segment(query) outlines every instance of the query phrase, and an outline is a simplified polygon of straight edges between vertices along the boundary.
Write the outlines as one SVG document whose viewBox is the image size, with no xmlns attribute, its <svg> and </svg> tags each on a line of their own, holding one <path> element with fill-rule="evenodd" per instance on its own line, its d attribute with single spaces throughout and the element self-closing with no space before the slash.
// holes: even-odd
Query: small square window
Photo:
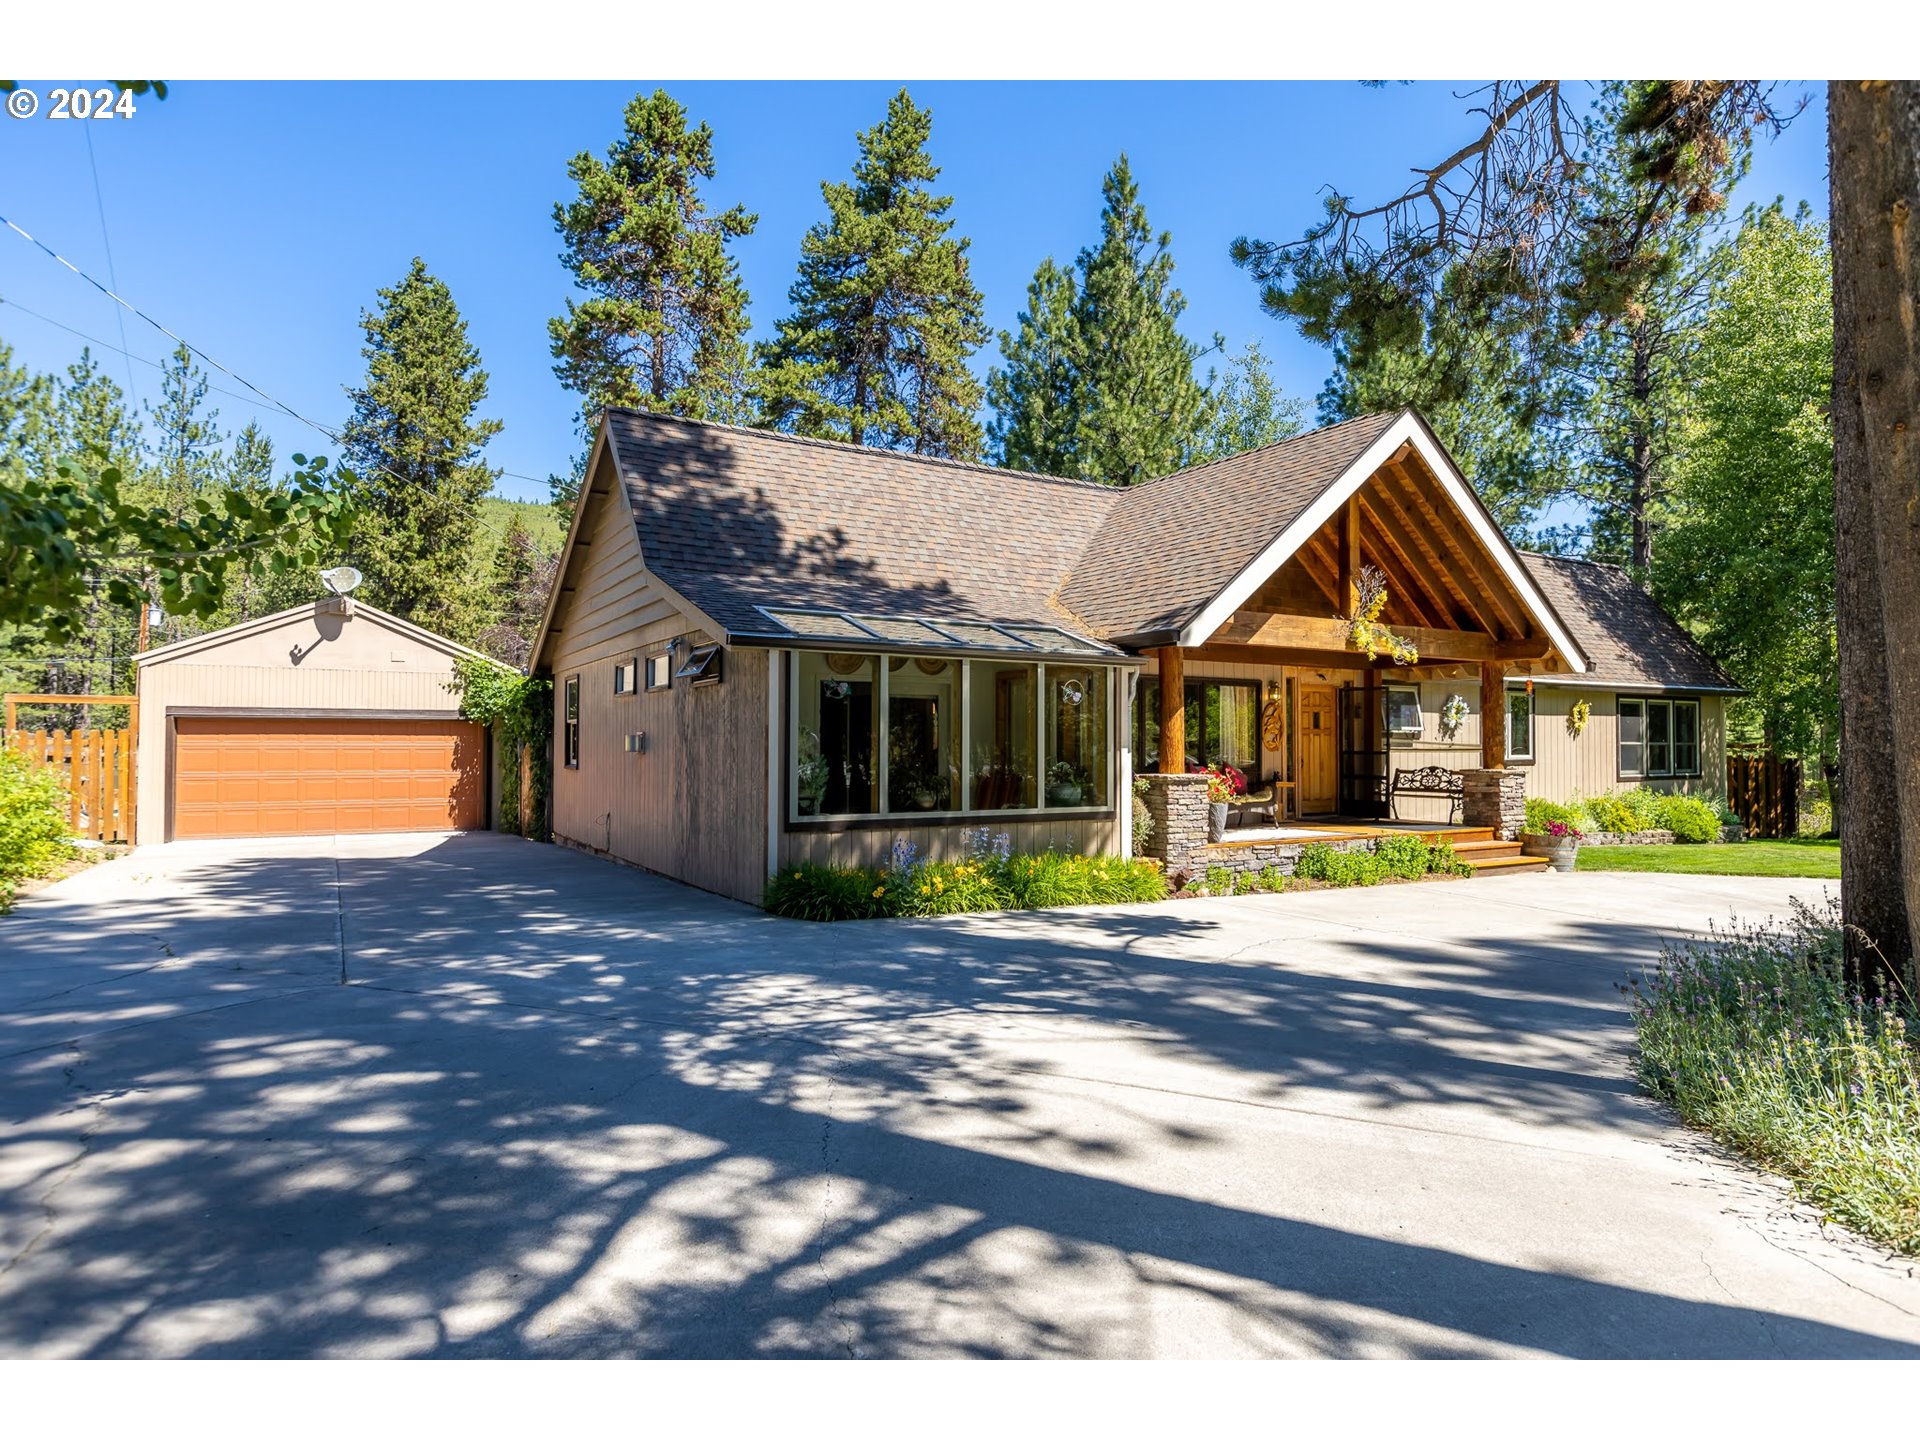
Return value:
<svg viewBox="0 0 1920 1440">
<path fill-rule="evenodd" d="M 1410 688 L 1389 688 L 1386 693 L 1387 727 L 1392 734 L 1417 735 L 1423 731 L 1423 717 L 1418 690 Z"/>
<path fill-rule="evenodd" d="M 649 691 L 663 690 L 670 687 L 673 673 L 670 654 L 662 653 L 646 657 L 645 665 L 645 688 Z"/>
<path fill-rule="evenodd" d="M 635 692 L 638 669 L 637 659 L 615 663 L 613 691 L 617 695 L 627 695 Z"/>
</svg>

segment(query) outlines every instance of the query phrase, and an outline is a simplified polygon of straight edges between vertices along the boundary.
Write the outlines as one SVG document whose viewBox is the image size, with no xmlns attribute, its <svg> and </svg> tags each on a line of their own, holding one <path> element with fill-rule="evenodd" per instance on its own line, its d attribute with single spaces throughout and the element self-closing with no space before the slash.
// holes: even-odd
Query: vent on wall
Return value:
<svg viewBox="0 0 1920 1440">
<path fill-rule="evenodd" d="M 722 683 L 722 647 L 718 645 L 694 646 L 685 662 L 675 673 L 675 678 L 687 680 L 694 687 Z"/>
</svg>

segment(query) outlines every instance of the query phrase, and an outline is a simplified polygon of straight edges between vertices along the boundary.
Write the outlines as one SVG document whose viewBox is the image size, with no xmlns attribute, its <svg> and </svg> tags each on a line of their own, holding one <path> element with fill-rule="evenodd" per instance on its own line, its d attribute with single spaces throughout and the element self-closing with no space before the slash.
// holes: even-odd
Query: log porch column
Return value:
<svg viewBox="0 0 1920 1440">
<path fill-rule="evenodd" d="M 1504 695 L 1506 671 L 1501 661 L 1482 662 L 1480 686 L 1482 733 L 1482 767 L 1491 770 L 1504 770 L 1506 758 L 1505 705 Z"/>
<path fill-rule="evenodd" d="M 1184 662 L 1182 650 L 1177 646 L 1161 647 L 1155 652 L 1158 666 L 1160 733 L 1160 769 L 1162 773 L 1185 773 L 1184 696 Z"/>
</svg>

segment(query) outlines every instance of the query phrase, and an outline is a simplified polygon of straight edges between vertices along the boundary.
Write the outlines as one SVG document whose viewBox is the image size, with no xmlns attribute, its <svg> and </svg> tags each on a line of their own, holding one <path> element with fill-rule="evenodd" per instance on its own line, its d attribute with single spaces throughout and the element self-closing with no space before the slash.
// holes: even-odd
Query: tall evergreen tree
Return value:
<svg viewBox="0 0 1920 1440">
<path fill-rule="evenodd" d="M 992 414 L 987 431 L 992 452 L 998 464 L 1016 469 L 1063 475 L 1077 474 L 1077 392 L 1081 359 L 1078 330 L 1074 310 L 1077 286 L 1074 268 L 1058 266 L 1050 256 L 1039 268 L 1029 286 L 1027 308 L 1019 314 L 1017 332 L 1000 334 L 1004 365 L 990 370 L 986 392 Z"/>
<path fill-rule="evenodd" d="M 966 360 L 986 338 L 982 298 L 970 280 L 966 239 L 952 237 L 951 197 L 934 194 L 930 187 L 940 172 L 926 152 L 933 118 L 902 90 L 890 101 L 884 121 L 858 136 L 860 152 L 851 183 L 822 183 L 829 216 L 806 232 L 798 275 L 788 295 L 794 309 L 762 352 L 763 423 L 809 435 L 930 455 L 975 460 L 981 451 L 982 433 L 976 414 L 983 393 Z"/>
<path fill-rule="evenodd" d="M 617 405 L 697 418 L 742 422 L 749 418 L 748 294 L 727 245 L 754 232 L 758 217 L 738 205 L 710 214 L 699 187 L 716 176 L 711 126 L 689 127 L 687 111 L 664 90 L 635 97 L 626 107 L 622 133 L 602 159 L 583 151 L 568 165 L 577 196 L 554 207 L 554 223 L 565 244 L 561 259 L 589 299 L 567 302 L 566 313 L 548 322 L 557 376 L 582 399 L 583 429 L 589 433 L 601 409 Z M 579 479 L 555 480 L 557 498 L 570 506 Z"/>
<path fill-rule="evenodd" d="M 128 408 L 124 392 L 95 361 L 86 347 L 57 385 L 52 425 L 43 434 L 43 447 L 31 458 L 35 472 L 50 478 L 59 460 L 84 458 L 91 464 L 112 464 L 127 478 L 135 477 L 141 467 L 145 443 L 139 418 Z"/>
<path fill-rule="evenodd" d="M 1201 350 L 1181 334 L 1177 324 L 1186 300 L 1172 284 L 1171 234 L 1152 232 L 1124 153 L 1103 181 L 1102 237 L 1098 246 L 1081 250 L 1072 273 L 1047 260 L 1035 275 L 1018 333 L 1000 336 L 1004 367 L 993 372 L 994 436 L 1002 462 L 1121 486 L 1171 472 L 1204 449 L 1200 440 L 1210 421 L 1210 394 L 1192 373 Z"/>
<path fill-rule="evenodd" d="M 163 503 L 177 510 L 196 494 L 219 485 L 225 436 L 218 426 L 218 410 L 206 405 L 210 382 L 185 343 L 178 345 L 160 369 L 161 403 L 147 406 L 152 453 L 148 475 Z"/>
<path fill-rule="evenodd" d="M 517 510 L 512 515 L 491 560 L 487 582 L 489 623 L 478 635 L 477 646 L 505 663 L 524 668 L 531 657 L 532 643 L 545 606 L 557 557 L 551 548 L 542 545 Z"/>
<path fill-rule="evenodd" d="M 468 573 L 481 500 L 491 489 L 498 473 L 481 459 L 485 443 L 502 428 L 498 420 L 477 418 L 489 380 L 448 287 L 417 256 L 400 284 L 380 290 L 377 310 L 361 312 L 368 369 L 360 386 L 349 391 L 354 409 L 341 434 L 344 463 L 357 475 L 356 499 L 359 515 L 352 543 L 354 562 L 366 575 L 365 597 L 378 606 L 456 639 L 466 639 L 478 623 L 477 598 Z"/>
</svg>

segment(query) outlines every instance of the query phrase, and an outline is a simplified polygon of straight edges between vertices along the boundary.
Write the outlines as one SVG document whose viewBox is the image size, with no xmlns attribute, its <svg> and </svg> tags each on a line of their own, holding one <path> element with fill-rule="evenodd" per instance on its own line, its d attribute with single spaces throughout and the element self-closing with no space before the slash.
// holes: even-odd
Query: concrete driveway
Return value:
<svg viewBox="0 0 1920 1440">
<path fill-rule="evenodd" d="M 152 848 L 29 897 L 0 927 L 0 1347 L 4 1355 L 1355 1356 L 1920 1356 L 1920 1283 L 1909 1264 L 1822 1230 L 1773 1183 L 1716 1156 L 1633 1091 L 1621 979 L 1669 934 L 1819 894 L 1818 885 L 1672 876 L 1556 875 L 1034 915 L 817 927 L 785 921 L 556 848 L 480 835 Z"/>
</svg>

